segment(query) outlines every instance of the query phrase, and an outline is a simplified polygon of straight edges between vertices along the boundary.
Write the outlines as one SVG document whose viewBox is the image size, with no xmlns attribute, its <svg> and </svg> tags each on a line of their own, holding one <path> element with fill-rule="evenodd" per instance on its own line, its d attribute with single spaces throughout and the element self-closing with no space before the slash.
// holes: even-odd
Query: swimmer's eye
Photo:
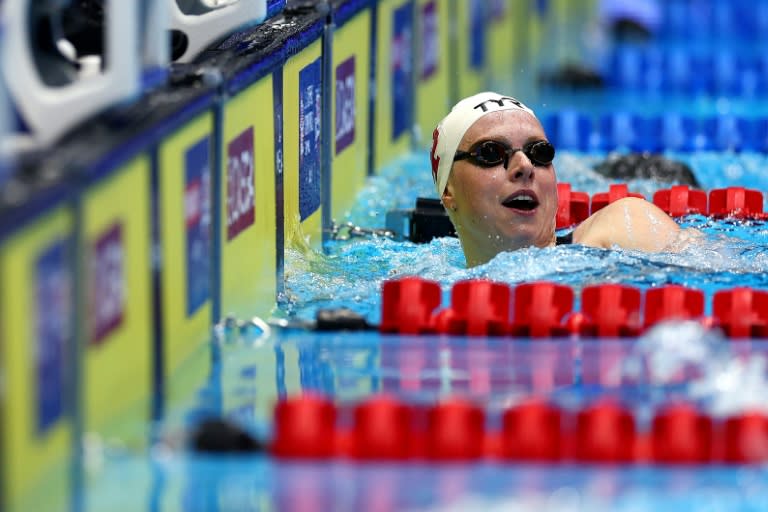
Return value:
<svg viewBox="0 0 768 512">
<path fill-rule="evenodd" d="M 480 167 L 489 168 L 495 167 L 503 163 L 505 169 L 507 168 L 509 159 L 516 151 L 522 151 L 531 161 L 534 165 L 545 166 L 550 165 L 555 155 L 555 148 L 548 141 L 544 140 L 533 141 L 525 144 L 522 148 L 511 148 L 499 141 L 488 140 L 477 143 L 471 148 L 469 152 L 457 151 L 453 161 L 468 159 Z"/>
</svg>

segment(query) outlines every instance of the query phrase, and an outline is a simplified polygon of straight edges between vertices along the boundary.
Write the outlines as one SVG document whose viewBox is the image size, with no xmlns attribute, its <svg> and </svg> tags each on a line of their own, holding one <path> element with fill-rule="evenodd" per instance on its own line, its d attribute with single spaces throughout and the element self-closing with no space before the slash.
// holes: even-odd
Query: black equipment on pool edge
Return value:
<svg viewBox="0 0 768 512">
<path fill-rule="evenodd" d="M 439 199 L 418 197 L 416 201 L 416 207 L 412 209 L 388 211 L 386 217 L 386 227 L 395 234 L 397 240 L 408 240 L 415 243 L 428 243 L 434 238 L 449 236 L 456 237 L 456 232 L 444 208 Z"/>
</svg>

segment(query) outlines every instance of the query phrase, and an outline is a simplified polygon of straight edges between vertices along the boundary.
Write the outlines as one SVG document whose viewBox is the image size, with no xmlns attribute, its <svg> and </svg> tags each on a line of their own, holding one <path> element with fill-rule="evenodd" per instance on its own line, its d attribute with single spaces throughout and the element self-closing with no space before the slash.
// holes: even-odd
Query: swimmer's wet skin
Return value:
<svg viewBox="0 0 768 512">
<path fill-rule="evenodd" d="M 616 247 L 651 252 L 657 252 L 673 249 L 681 234 L 681 230 L 677 223 L 655 205 L 643 199 L 628 197 L 611 203 L 588 218 L 574 230 L 574 242 L 585 245 L 606 248 Z"/>
<path fill-rule="evenodd" d="M 533 111 L 514 98 L 491 92 L 484 92 L 465 99 L 456 104 L 434 131 L 431 157 L 433 177 L 438 195 L 446 209 L 460 239 L 468 267 L 488 262 L 499 253 L 533 246 L 546 247 L 555 245 L 555 217 L 557 210 L 557 183 L 553 160 L 555 151 Z M 626 198 L 608 205 L 581 223 L 573 232 L 573 243 L 604 248 L 620 248 L 652 252 L 668 250 L 675 247 L 681 231 L 678 225 L 658 207 L 643 199 Z"/>
</svg>

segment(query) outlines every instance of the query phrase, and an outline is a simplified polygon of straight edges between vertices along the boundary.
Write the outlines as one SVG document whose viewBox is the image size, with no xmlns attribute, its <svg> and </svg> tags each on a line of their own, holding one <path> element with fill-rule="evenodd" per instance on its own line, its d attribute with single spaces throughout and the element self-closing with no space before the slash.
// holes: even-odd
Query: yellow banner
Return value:
<svg viewBox="0 0 768 512">
<path fill-rule="evenodd" d="M 254 315 L 265 315 L 274 307 L 276 296 L 276 229 L 274 119 L 273 83 L 272 76 L 268 75 L 228 100 L 224 106 L 223 121 L 221 203 L 222 232 L 221 283 L 221 314 L 246 319 Z"/>
<path fill-rule="evenodd" d="M 490 4 L 485 0 L 455 0 L 457 29 L 456 53 L 454 57 L 456 64 L 456 74 L 454 78 L 458 83 L 459 99 L 487 90 L 488 79 L 489 49 L 488 31 L 490 22 L 485 18 L 486 9 L 490 9 Z"/>
<path fill-rule="evenodd" d="M 417 5 L 416 28 L 417 39 L 416 102 L 417 146 L 426 153 L 431 147 L 433 132 L 439 122 L 449 111 L 452 105 L 450 86 L 451 81 L 450 66 L 450 25 L 451 21 L 450 0 L 419 0 Z"/>
<path fill-rule="evenodd" d="M 375 126 L 374 167 L 377 172 L 383 167 L 411 150 L 414 115 L 413 111 L 414 95 L 414 26 L 415 4 L 413 0 L 383 0 L 378 3 L 376 54 L 376 89 L 374 119 Z"/>
<path fill-rule="evenodd" d="M 333 219 L 340 222 L 348 211 L 354 204 L 356 195 L 363 186 L 367 176 L 367 169 L 370 144 L 368 134 L 369 122 L 371 16 L 370 8 L 366 8 L 335 31 L 333 38 L 333 69 L 332 82 L 334 86 L 331 109 L 332 117 L 331 127 L 332 133 L 332 183 L 331 198 Z"/>
<path fill-rule="evenodd" d="M 145 156 L 139 156 L 88 190 L 83 199 L 83 238 L 80 242 L 84 275 L 83 317 L 86 323 L 82 343 L 85 359 L 83 367 L 84 427 L 87 432 L 95 432 L 103 436 L 116 436 L 129 445 L 143 446 L 146 441 L 145 430 L 149 409 L 148 403 L 152 387 L 152 361 L 153 343 L 151 285 L 151 247 L 149 159 Z"/>
<path fill-rule="evenodd" d="M 321 41 L 318 40 L 287 61 L 283 70 L 284 153 L 284 186 L 285 242 L 288 247 L 320 249 L 322 240 L 321 170 L 322 162 L 322 138 L 331 134 L 321 134 L 322 104 L 322 76 Z"/>
<path fill-rule="evenodd" d="M 163 262 L 160 268 L 161 302 L 162 317 L 161 334 L 164 367 L 166 404 L 172 409 L 177 397 L 182 398 L 190 393 L 189 389 L 172 385 L 174 372 L 194 353 L 205 347 L 210 340 L 211 306 L 214 295 L 211 279 L 214 246 L 211 235 L 214 141 L 212 113 L 207 112 L 186 124 L 161 143 L 158 150 L 159 240 Z M 209 370 L 210 364 L 197 367 L 199 380 L 198 387 Z"/>
<path fill-rule="evenodd" d="M 0 338 L 0 373 L 4 378 L 0 411 L 2 451 L 0 457 L 2 468 L 3 510 L 52 510 L 68 501 L 70 472 L 69 461 L 73 440 L 71 417 L 65 407 L 69 357 L 74 348 L 74 309 L 73 212 L 68 208 L 62 207 L 23 228 L 0 245 Z"/>
</svg>

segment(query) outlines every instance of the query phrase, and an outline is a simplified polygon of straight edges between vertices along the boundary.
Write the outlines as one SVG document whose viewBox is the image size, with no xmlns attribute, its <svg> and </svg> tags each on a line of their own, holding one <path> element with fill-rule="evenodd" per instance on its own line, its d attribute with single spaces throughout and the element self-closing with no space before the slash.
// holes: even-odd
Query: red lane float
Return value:
<svg viewBox="0 0 768 512">
<path fill-rule="evenodd" d="M 481 459 L 484 455 L 485 415 L 484 411 L 478 406 L 462 399 L 453 399 L 440 403 L 429 409 L 427 423 L 426 451 L 428 460 L 443 461 L 469 461 Z"/>
<path fill-rule="evenodd" d="M 510 334 L 517 336 L 544 337 L 563 336 L 569 333 L 563 319 L 572 311 L 574 294 L 572 290 L 566 286 L 548 282 L 524 283 L 516 286 L 514 290 L 514 309 L 512 325 L 510 327 Z"/>
<path fill-rule="evenodd" d="M 334 405 L 329 399 L 319 396 L 308 394 L 286 400 L 282 400 L 277 403 L 274 411 L 275 431 L 275 437 L 272 446 L 272 452 L 276 457 L 289 458 L 325 459 L 336 455 L 336 409 Z"/>
<path fill-rule="evenodd" d="M 354 412 L 354 428 L 351 438 L 351 445 L 350 450 L 354 458 L 365 460 L 404 460 L 410 457 L 412 448 L 411 444 L 413 421 L 413 411 L 410 407 L 389 396 L 376 396 L 356 406 Z"/>
<path fill-rule="evenodd" d="M 768 337 L 768 292 L 756 290 L 744 287 L 739 287 L 734 289 L 718 291 L 713 295 L 713 313 L 715 325 L 721 328 L 728 337 L 733 338 Z"/>
<path fill-rule="evenodd" d="M 579 223 L 589 217 L 590 211 L 590 202 L 588 193 L 572 191 L 570 183 L 558 183 L 557 187 L 558 193 L 558 208 L 556 218 L 556 228 L 559 229 L 571 226 Z"/>
<path fill-rule="evenodd" d="M 724 217 L 728 216 L 742 218 L 763 215 L 763 196 L 761 191 L 746 189 L 742 187 L 727 187 L 729 188 L 711 190 L 709 194 L 709 215 L 717 217 Z"/>
<path fill-rule="evenodd" d="M 641 293 L 639 289 L 628 286 L 613 284 L 586 286 L 582 292 L 582 310 L 585 320 L 579 328 L 578 334 L 599 337 L 629 337 L 638 335 L 641 327 L 640 316 Z"/>
<path fill-rule="evenodd" d="M 562 427 L 562 412 L 557 408 L 544 402 L 536 401 L 530 401 L 507 409 L 502 416 L 501 447 L 501 459 L 536 462 L 554 462 L 560 460 L 563 455 L 561 440 L 563 436 Z"/>
<path fill-rule="evenodd" d="M 455 283 L 452 289 L 450 308 L 439 313 L 436 322 L 436 329 L 438 333 L 475 336 L 497 336 L 507 334 L 509 323 L 511 292 L 510 287 L 504 284 L 485 280 L 468 280 Z"/>
<path fill-rule="evenodd" d="M 719 218 L 725 217 L 738 218 L 764 219 L 768 216 L 763 209 L 763 195 L 761 191 L 739 187 L 731 187 L 720 189 L 714 189 L 708 192 L 691 188 L 686 185 L 675 185 L 670 188 L 656 191 L 652 199 L 653 203 L 672 217 L 680 217 L 691 214 L 708 215 Z M 570 183 L 558 183 L 558 208 L 556 218 L 556 229 L 565 228 L 577 224 L 614 201 L 627 197 L 645 198 L 642 194 L 629 191 L 626 184 L 611 184 L 608 192 L 600 192 L 593 194 L 591 198 L 588 193 L 573 191 Z"/>
<path fill-rule="evenodd" d="M 408 277 L 384 282 L 382 293 L 382 318 L 379 330 L 384 333 L 413 334 L 422 334 L 434 332 L 432 312 L 441 304 L 441 289 L 439 283 L 415 277 Z"/>
<path fill-rule="evenodd" d="M 702 414 L 689 404 L 682 403 L 669 405 L 657 413 L 653 420 L 651 430 L 652 458 L 655 462 L 667 464 L 703 464 L 711 461 L 714 430 L 712 419 Z"/>
<path fill-rule="evenodd" d="M 603 402 L 588 407 L 577 414 L 577 423 L 575 440 L 576 446 L 576 457 L 579 461 L 601 463 L 627 463 L 634 460 L 637 438 L 634 418 L 630 412 L 614 402 Z"/>
<path fill-rule="evenodd" d="M 715 419 L 703 413 L 690 403 L 675 402 L 662 406 L 655 412 L 647 432 L 638 430 L 634 414 L 622 404 L 609 400 L 602 400 L 573 411 L 565 411 L 556 405 L 536 399 L 521 402 L 502 411 L 500 429 L 489 428 L 484 408 L 464 398 L 452 398 L 425 408 L 414 407 L 397 398 L 389 396 L 373 396 L 353 407 L 354 423 L 345 430 L 337 426 L 337 417 L 344 416 L 330 400 L 312 394 L 284 399 L 276 404 L 274 412 L 274 437 L 270 451 L 276 458 L 326 460 L 342 458 L 364 461 L 404 461 L 413 459 L 443 462 L 467 462 L 491 459 L 508 462 L 558 463 L 564 461 L 625 465 L 645 463 L 702 465 L 716 463 L 743 464 L 762 464 L 768 461 L 768 415 L 762 411 L 749 411 L 721 419 Z"/>
<path fill-rule="evenodd" d="M 705 297 L 703 291 L 676 285 L 667 285 L 642 292 L 639 288 L 616 284 L 590 285 L 581 290 L 581 311 L 573 311 L 574 293 L 570 287 L 546 281 L 520 284 L 514 287 L 505 284 L 482 279 L 457 282 L 452 289 L 450 306 L 440 311 L 441 291 L 438 283 L 411 277 L 384 283 L 380 332 L 402 334 L 442 334 L 476 336 L 506 336 L 540 338 L 557 337 L 572 335 L 603 338 L 636 336 L 660 322 L 668 320 L 694 320 L 709 328 L 719 328 L 730 338 L 768 338 L 768 292 L 741 287 L 715 292 L 712 303 L 713 317 L 705 317 Z"/>
<path fill-rule="evenodd" d="M 748 412 L 743 414 L 730 417 L 725 421 L 722 434 L 723 460 L 728 463 L 744 464 L 768 462 L 768 416 L 762 412 Z"/>
<path fill-rule="evenodd" d="M 626 184 L 610 184 L 608 192 L 594 193 L 591 199 L 591 213 L 593 214 L 609 204 L 621 199 L 628 197 L 632 197 L 644 199 L 643 195 L 639 193 L 630 192 Z"/>
<path fill-rule="evenodd" d="M 704 293 L 699 290 L 692 289 L 677 285 L 668 285 L 658 288 L 652 288 L 646 291 L 645 296 L 644 324 L 646 328 L 665 320 L 681 320 L 700 319 L 704 314 Z"/>
<path fill-rule="evenodd" d="M 669 215 L 673 217 L 681 217 L 690 214 L 695 214 L 708 215 L 707 196 L 706 192 L 700 190 L 692 189 L 685 185 L 678 185 L 670 188 L 657 191 L 653 197 L 653 203 Z"/>
</svg>

